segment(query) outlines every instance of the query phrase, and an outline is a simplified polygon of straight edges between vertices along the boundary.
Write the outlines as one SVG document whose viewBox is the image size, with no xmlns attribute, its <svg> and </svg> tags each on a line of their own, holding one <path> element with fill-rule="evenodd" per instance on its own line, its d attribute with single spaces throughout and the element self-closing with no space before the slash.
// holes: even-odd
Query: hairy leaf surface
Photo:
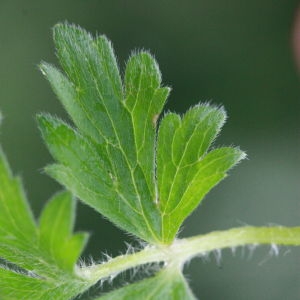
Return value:
<svg viewBox="0 0 300 300">
<path fill-rule="evenodd" d="M 57 163 L 45 168 L 48 173 L 86 203 L 94 208 L 124 230 L 150 243 L 161 244 L 168 244 L 173 241 L 183 221 L 197 206 L 210 189 L 226 176 L 228 170 L 245 156 L 238 148 L 226 147 L 207 152 L 219 132 L 226 118 L 225 110 L 210 105 L 200 104 L 191 109 L 182 117 L 173 113 L 166 114 L 158 125 L 157 123 L 170 89 L 161 86 L 161 76 L 157 63 L 151 55 L 144 51 L 134 53 L 127 62 L 123 83 L 111 44 L 104 35 L 93 38 L 90 34 L 76 26 L 61 24 L 54 27 L 54 38 L 58 57 L 64 73 L 49 64 L 43 63 L 41 69 L 73 121 L 75 128 L 56 118 L 42 113 L 38 118 L 39 124 L 44 140 Z"/>
<path fill-rule="evenodd" d="M 75 265 L 87 239 L 87 235 L 82 233 L 72 235 L 75 207 L 74 200 L 69 193 L 64 192 L 58 194 L 53 197 L 42 212 L 39 225 L 36 224 L 24 194 L 20 179 L 13 177 L 3 154 L 0 150 L 0 257 L 3 261 L 0 267 L 0 299 L 66 299 L 71 298 L 81 292 L 87 287 L 87 283 L 75 275 Z"/>
</svg>

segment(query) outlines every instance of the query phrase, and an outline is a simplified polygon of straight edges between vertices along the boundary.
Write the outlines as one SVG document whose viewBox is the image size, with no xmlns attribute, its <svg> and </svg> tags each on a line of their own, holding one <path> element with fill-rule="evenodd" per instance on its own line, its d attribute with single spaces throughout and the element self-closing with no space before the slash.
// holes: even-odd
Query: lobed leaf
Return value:
<svg viewBox="0 0 300 300">
<path fill-rule="evenodd" d="M 200 104 L 190 110 L 182 117 L 173 113 L 167 113 L 157 127 L 157 123 L 170 89 L 161 85 L 161 76 L 157 63 L 151 55 L 144 51 L 134 53 L 127 62 L 123 84 L 112 46 L 105 36 L 92 37 L 89 33 L 78 27 L 66 24 L 60 24 L 54 27 L 54 39 L 60 64 L 64 70 L 64 74 L 51 65 L 43 63 L 41 68 L 59 99 L 69 114 L 76 128 L 70 126 L 56 118 L 43 114 L 38 117 L 39 126 L 46 143 L 57 163 L 45 169 L 49 174 L 87 204 L 91 206 L 122 229 L 150 243 L 159 244 L 170 244 L 174 239 L 183 221 L 197 206 L 210 189 L 226 176 L 227 171 L 245 156 L 238 148 L 224 147 L 207 153 L 225 121 L 226 115 L 224 109 L 204 104 Z"/>
</svg>

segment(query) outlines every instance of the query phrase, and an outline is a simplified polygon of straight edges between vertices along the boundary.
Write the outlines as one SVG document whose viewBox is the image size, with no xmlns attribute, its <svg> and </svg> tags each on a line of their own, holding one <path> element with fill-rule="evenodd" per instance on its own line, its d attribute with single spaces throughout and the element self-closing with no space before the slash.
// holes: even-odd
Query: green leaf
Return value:
<svg viewBox="0 0 300 300">
<path fill-rule="evenodd" d="M 75 265 L 87 239 L 87 234 L 72 234 L 74 220 L 75 206 L 74 200 L 68 192 L 60 193 L 53 197 L 41 214 L 40 226 L 36 225 L 24 193 L 20 180 L 13 177 L 3 153 L 0 149 L 0 258 L 6 263 L 0 266 L 0 299 L 68 299 L 80 293 L 88 287 L 88 283 L 76 275 Z"/>
<path fill-rule="evenodd" d="M 159 210 L 156 204 L 157 200 L 155 184 L 155 144 L 156 118 L 160 113 L 170 89 L 160 87 L 161 77 L 156 62 L 150 54 L 142 52 L 133 55 L 128 62 L 125 74 L 125 88 L 123 88 L 115 57 L 110 43 L 103 35 L 94 39 L 85 31 L 75 26 L 57 25 L 54 29 L 54 38 L 59 59 L 66 74 L 65 76 L 49 64 L 43 64 L 41 68 L 62 103 L 70 115 L 77 129 L 73 129 L 54 118 L 43 116 L 38 118 L 43 137 L 53 155 L 59 164 L 46 169 L 50 174 L 85 202 L 107 217 L 121 228 L 147 241 L 159 243 L 161 239 L 161 223 Z"/>
<path fill-rule="evenodd" d="M 32 246 L 38 242 L 37 229 L 31 212 L 26 201 L 23 189 L 19 178 L 14 178 L 9 169 L 7 162 L 1 149 L 0 150 L 0 257 L 4 258 L 25 268 L 32 268 L 31 263 L 27 261 L 27 257 L 31 256 Z"/>
<path fill-rule="evenodd" d="M 98 300 L 112 300 L 116 299 L 121 300 L 138 300 L 142 299 L 161 300 L 161 299 L 168 300 L 194 300 L 196 299 L 192 293 L 186 281 L 181 272 L 174 270 L 171 268 L 159 272 L 156 276 L 141 281 L 124 287 L 117 290 L 111 292 L 97 299 Z"/>
<path fill-rule="evenodd" d="M 198 205 L 209 190 L 225 177 L 227 171 L 244 157 L 244 153 L 240 150 L 236 148 L 226 147 L 213 150 L 207 154 L 208 149 L 216 137 L 225 121 L 226 115 L 223 109 L 203 104 L 190 109 L 181 119 L 178 115 L 171 113 L 167 114 L 163 119 L 159 127 L 157 157 L 157 173 L 159 197 L 159 204 L 162 215 L 162 227 L 163 235 L 162 239 L 167 243 L 171 242 L 177 233 L 183 221 Z"/>
<path fill-rule="evenodd" d="M 71 273 L 74 271 L 74 267 L 82 250 L 86 243 L 87 237 L 86 233 L 78 233 L 73 236 L 72 231 L 74 226 L 75 208 L 75 202 L 70 194 L 66 192 L 58 194 L 52 198 L 44 209 L 41 215 L 40 220 L 39 242 L 41 250 L 54 260 L 52 261 L 63 270 L 65 270 Z"/>
<path fill-rule="evenodd" d="M 74 123 L 76 129 L 54 117 L 42 114 L 38 116 L 39 127 L 46 143 L 57 163 L 46 168 L 47 172 L 84 202 L 91 206 L 122 229 L 150 243 L 159 244 L 168 244 L 173 241 L 183 221 L 197 206 L 209 190 L 226 176 L 228 170 L 244 157 L 243 152 L 235 148 L 221 148 L 208 154 L 208 150 L 227 118 L 223 109 L 201 104 L 189 110 L 182 118 L 174 113 L 166 114 L 157 129 L 157 121 L 169 93 L 169 88 L 161 87 L 161 76 L 157 63 L 151 55 L 144 51 L 134 53 L 127 62 L 123 84 L 112 47 L 105 36 L 94 37 L 78 27 L 66 24 L 60 24 L 54 27 L 54 39 L 59 60 L 64 73 L 49 64 L 43 63 L 41 69 Z"/>
</svg>

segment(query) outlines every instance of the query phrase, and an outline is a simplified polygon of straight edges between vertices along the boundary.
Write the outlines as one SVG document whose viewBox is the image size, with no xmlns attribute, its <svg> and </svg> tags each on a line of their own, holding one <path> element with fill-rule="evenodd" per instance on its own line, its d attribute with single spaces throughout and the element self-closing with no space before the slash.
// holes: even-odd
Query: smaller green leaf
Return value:
<svg viewBox="0 0 300 300">
<path fill-rule="evenodd" d="M 63 192 L 56 195 L 51 199 L 42 212 L 40 219 L 40 232 L 39 236 L 40 248 L 49 255 L 60 268 L 70 272 L 74 272 L 74 267 L 87 241 L 88 235 L 84 233 L 79 233 L 72 235 L 74 225 L 75 209 L 75 202 L 71 195 L 67 192 Z"/>
<path fill-rule="evenodd" d="M 142 299 L 161 300 L 194 300 L 196 299 L 192 293 L 184 277 L 180 271 L 175 270 L 171 269 L 166 269 L 161 271 L 155 276 L 127 286 L 111 292 L 97 299 L 98 300 L 138 300 Z"/>
<path fill-rule="evenodd" d="M 58 194 L 50 201 L 42 212 L 39 227 L 36 224 L 25 196 L 19 178 L 13 177 L 7 162 L 0 149 L 0 258 L 8 264 L 0 266 L 0 299 L 7 300 L 23 299 L 28 300 L 61 300 L 70 299 L 79 294 L 89 287 L 89 283 L 79 277 L 75 271 L 75 264 L 87 240 L 87 235 L 83 233 L 72 234 L 74 224 L 75 204 L 70 194 L 65 192 Z"/>
</svg>

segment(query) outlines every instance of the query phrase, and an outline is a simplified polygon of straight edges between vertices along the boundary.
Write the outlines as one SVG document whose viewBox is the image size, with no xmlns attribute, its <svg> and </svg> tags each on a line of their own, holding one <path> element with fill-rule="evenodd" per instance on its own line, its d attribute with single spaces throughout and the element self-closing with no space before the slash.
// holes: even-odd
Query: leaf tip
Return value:
<svg viewBox="0 0 300 300">
<path fill-rule="evenodd" d="M 234 159 L 235 161 L 234 166 L 235 166 L 241 162 L 243 160 L 247 158 L 247 156 L 246 152 L 245 152 L 238 147 L 233 147 L 235 155 L 233 156 L 235 156 Z"/>
<path fill-rule="evenodd" d="M 41 61 L 38 65 L 39 70 L 40 70 L 43 75 L 43 76 L 47 77 L 49 72 L 49 70 L 51 67 L 52 66 L 48 63 L 44 61 Z"/>
<path fill-rule="evenodd" d="M 65 22 L 60 22 L 56 24 L 52 27 L 53 37 L 55 43 L 59 40 L 64 41 L 62 42 L 67 43 L 69 39 L 77 33 L 78 34 L 80 33 L 85 35 L 91 38 L 91 34 L 84 29 L 82 28 L 78 25 L 64 21 Z"/>
<path fill-rule="evenodd" d="M 38 126 L 38 127 L 41 131 L 48 123 L 48 114 L 44 113 L 39 113 L 36 115 L 36 119 Z"/>
</svg>

